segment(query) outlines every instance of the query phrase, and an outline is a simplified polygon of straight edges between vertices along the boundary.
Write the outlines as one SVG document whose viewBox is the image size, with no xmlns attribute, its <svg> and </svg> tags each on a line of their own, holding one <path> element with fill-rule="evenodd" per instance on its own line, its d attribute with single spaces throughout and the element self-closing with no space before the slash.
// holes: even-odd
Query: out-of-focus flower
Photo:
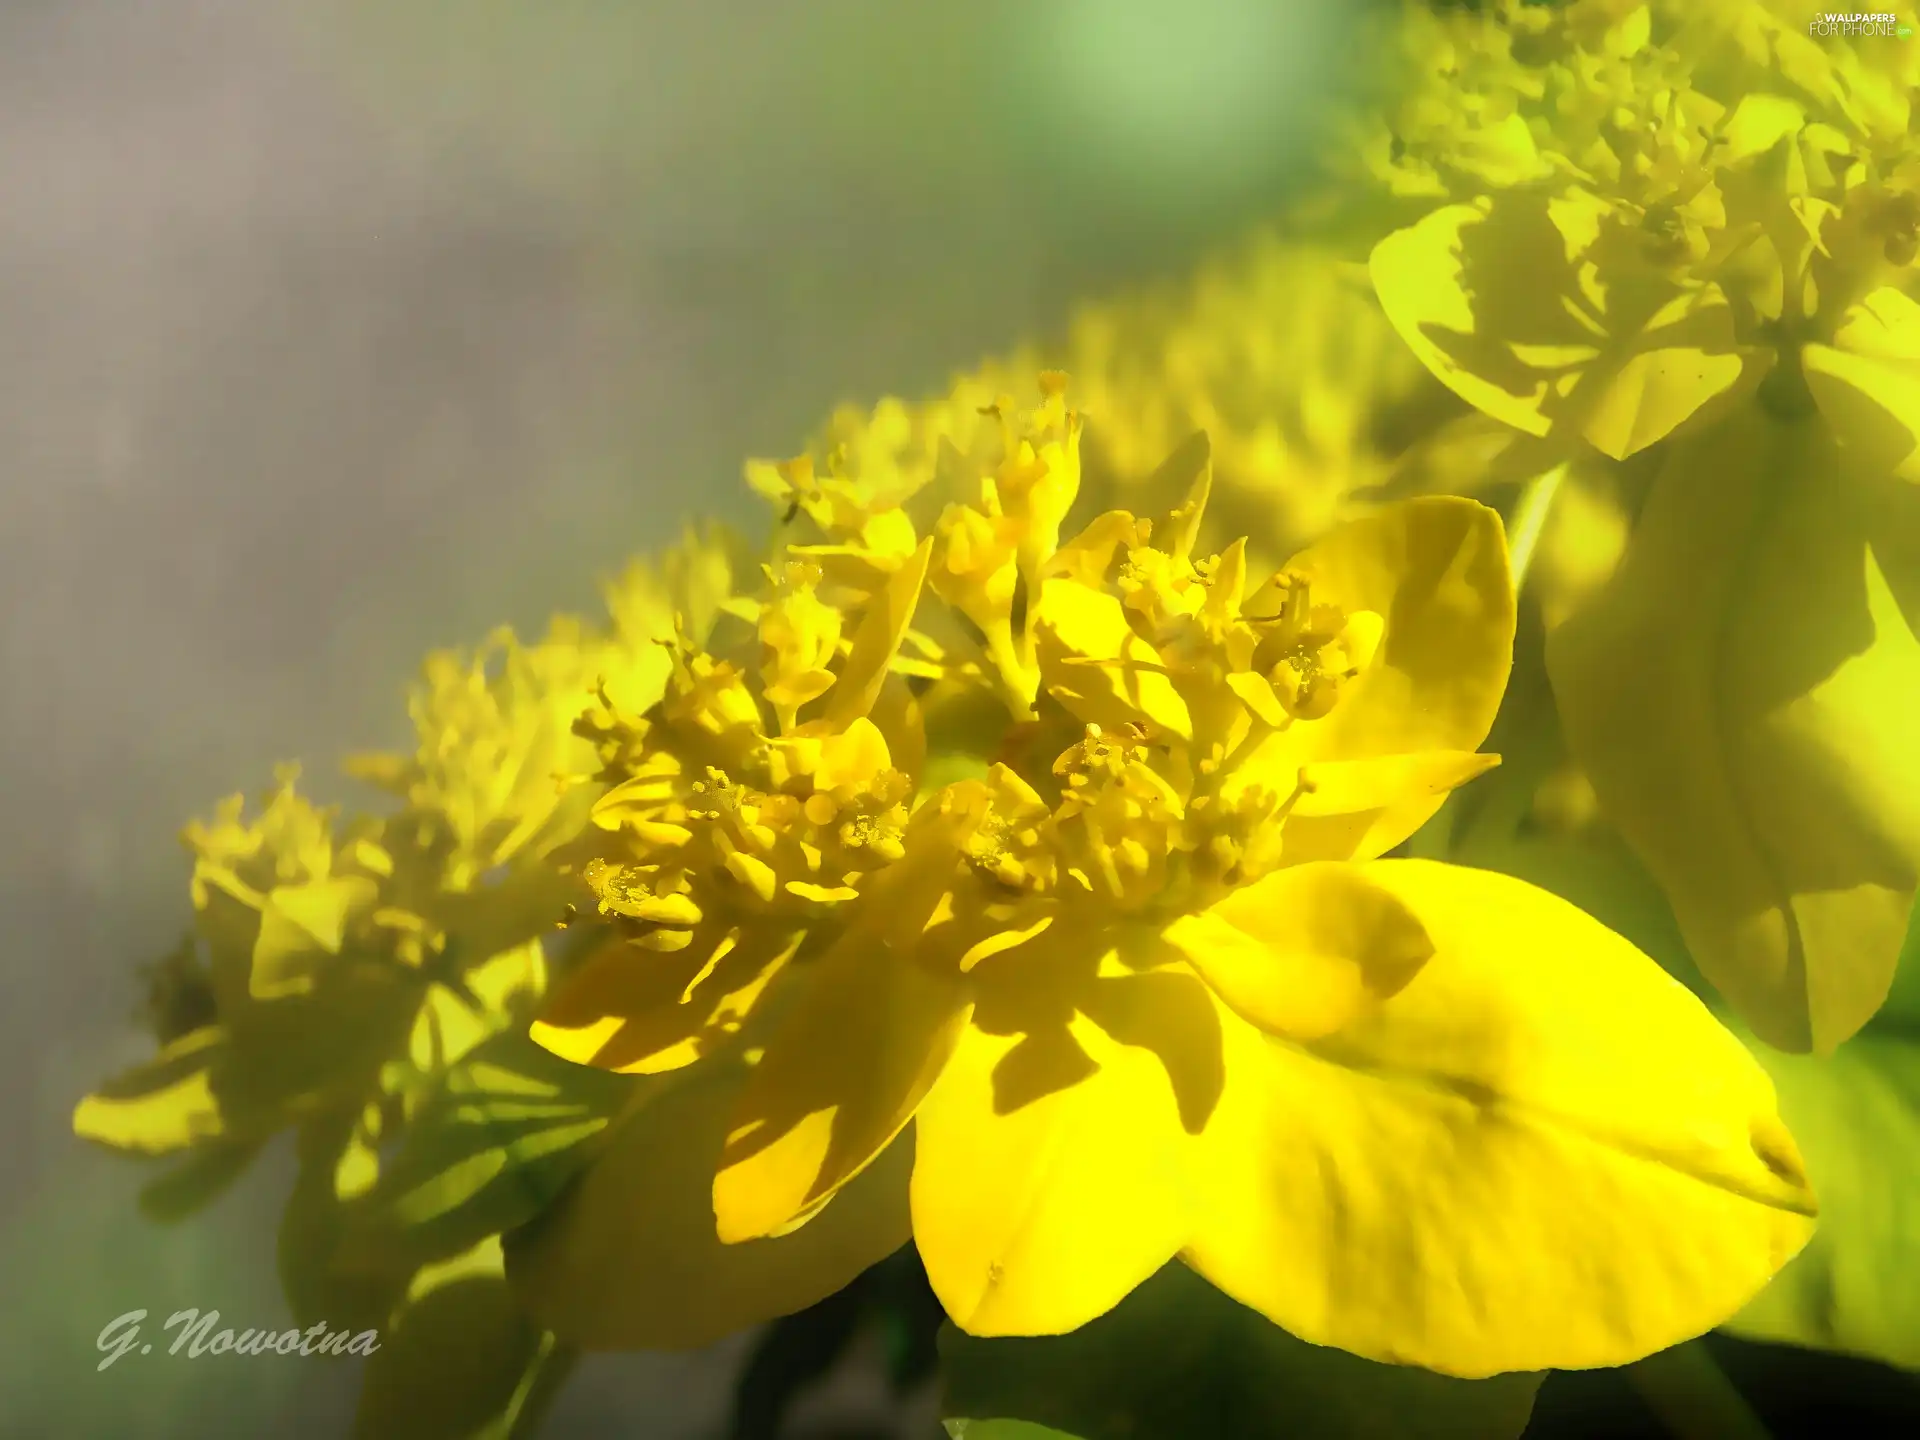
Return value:
<svg viewBox="0 0 1920 1440">
<path fill-rule="evenodd" d="M 1920 68 L 1913 46 L 1809 38 L 1804 14 L 1744 0 L 1695 5 L 1582 0 L 1549 9 L 1513 4 L 1409 23 L 1443 58 L 1405 106 L 1403 145 L 1383 178 L 1446 203 L 1379 242 L 1369 267 L 1391 323 L 1436 376 L 1515 439 L 1502 464 L 1561 479 L 1647 454 L 1650 479 L 1623 562 L 1596 546 L 1573 589 L 1549 601 L 1553 674 L 1569 740 L 1606 810 L 1668 893 L 1699 966 L 1765 1040 L 1784 1048 L 1829 1050 L 1861 1027 L 1886 997 L 1920 877 L 1920 811 L 1903 717 L 1920 697 L 1920 649 L 1913 640 L 1913 496 L 1897 492 L 1920 468 L 1920 309 L 1909 296 L 1920 225 L 1920 160 L 1912 142 L 1910 96 Z M 1493 114 L 1511 166 L 1482 165 Z"/>
<path fill-rule="evenodd" d="M 157 979 L 156 1014 L 194 1017 L 190 1030 L 163 1021 L 160 1055 L 80 1102 L 76 1132 L 114 1147 L 149 1154 L 257 1144 L 285 1127 L 337 1132 L 326 1161 L 340 1198 L 363 1194 L 378 1176 L 380 1147 L 404 1126 L 427 1081 L 525 1010 L 543 991 L 547 972 L 540 940 L 559 912 L 520 914 L 496 907 L 483 925 L 473 896 L 444 887 L 442 865 L 404 827 L 360 819 L 344 824 L 297 793 L 297 769 L 287 768 L 260 813 L 249 819 L 240 796 L 223 803 L 212 823 L 189 826 L 197 932 Z"/>
<path fill-rule="evenodd" d="M 646 707 L 662 693 L 676 616 L 683 633 L 705 633 L 729 587 L 724 539 L 717 532 L 690 537 L 658 566 L 637 563 L 606 593 L 615 624 L 605 635 L 563 616 L 543 643 L 529 647 L 502 631 L 472 657 L 446 651 L 429 656 L 411 704 L 419 744 L 414 756 L 355 756 L 347 768 L 403 797 L 401 812 L 384 820 L 318 808 L 297 792 L 298 767 L 285 767 L 258 817 L 248 820 L 241 795 L 223 801 L 211 823 L 190 824 L 183 837 L 192 854 L 196 937 L 159 969 L 150 1003 L 162 1055 L 79 1107 L 79 1133 L 124 1148 L 159 1154 L 218 1137 L 256 1138 L 335 1106 L 366 1107 L 340 1161 L 344 1193 L 370 1184 L 382 1135 L 396 1122 L 388 1108 L 506 1022 L 545 987 L 542 939 L 566 912 L 566 882 L 541 861 L 583 824 L 592 801 L 593 746 L 573 733 L 576 719 L 598 690 Z"/>
<path fill-rule="evenodd" d="M 1337 248 L 1265 232 L 1208 264 L 1192 281 L 1085 308 L 1077 314 L 1060 357 L 1089 416 L 1087 479 L 1097 495 L 1136 508 L 1171 506 L 1179 493 L 1152 493 L 1147 484 L 1165 458 L 1198 431 L 1211 446 L 1214 486 L 1206 544 L 1221 547 L 1245 535 L 1254 572 L 1264 573 L 1377 495 L 1407 443 L 1450 412 L 1449 399 L 1402 344 L 1373 297 L 1363 266 L 1346 260 Z"/>
<path fill-rule="evenodd" d="M 942 507 L 926 526 L 897 505 L 914 487 L 827 487 L 835 468 L 791 464 L 760 484 L 823 532 L 781 547 L 754 602 L 732 606 L 706 646 L 680 645 L 664 697 L 643 714 L 609 703 L 587 723 L 608 765 L 589 880 L 621 935 L 559 989 L 533 1036 L 562 1057 L 669 1082 L 542 1224 L 509 1244 L 509 1274 L 542 1323 L 588 1346 L 696 1343 L 837 1288 L 910 1229 L 955 1322 L 980 1335 L 1060 1333 L 1104 1313 L 1175 1255 L 1303 1339 L 1457 1374 L 1621 1362 L 1699 1332 L 1745 1301 L 1805 1240 L 1812 1203 L 1761 1071 L 1653 962 L 1564 902 L 1504 877 L 1383 856 L 1495 758 L 1479 754 L 1512 661 L 1514 603 L 1500 521 L 1471 499 L 1417 498 L 1339 526 L 1268 579 L 1249 576 L 1243 540 L 1212 554 L 1199 547 L 1212 480 L 1202 463 L 1183 502 L 1151 523 L 1118 509 L 1075 521 L 1081 424 L 1052 376 L 1029 414 L 1000 401 L 971 439 L 942 443 Z M 1582 1258 L 1615 1257 L 1604 1280 Z"/>
<path fill-rule="evenodd" d="M 161 1052 L 82 1100 L 74 1118 L 79 1135 L 127 1152 L 180 1157 L 142 1196 L 149 1214 L 174 1219 L 208 1202 L 276 1132 L 294 1130 L 301 1170 L 282 1219 L 281 1270 L 290 1305 L 299 1321 L 380 1328 L 394 1343 L 370 1371 L 358 1421 L 367 1433 L 416 1433 L 423 1412 L 444 1425 L 449 1385 L 474 1422 L 519 1414 L 532 1385 L 559 1363 L 557 1341 L 514 1311 L 502 1278 L 499 1230 L 527 1218 L 606 1124 L 619 1096 L 557 1084 L 516 1060 L 511 1047 L 547 988 L 554 932 L 580 890 L 557 853 L 585 822 L 594 797 L 595 747 L 572 727 L 597 692 L 645 707 L 661 695 L 670 661 L 663 640 L 705 632 L 730 585 L 725 543 L 711 531 L 630 570 L 606 591 L 613 624 L 603 632 L 563 617 L 536 646 L 501 631 L 475 654 L 431 655 L 412 703 L 418 743 L 413 755 L 357 757 L 348 768 L 401 797 L 396 814 L 345 818 L 301 795 L 293 766 L 253 815 L 237 795 L 184 834 L 193 857 L 194 934 L 149 976 L 148 1013 Z M 475 1350 L 492 1357 L 485 1375 L 472 1373 Z"/>
<path fill-rule="evenodd" d="M 1179 503 L 1194 467 L 1163 463 L 1204 433 L 1213 463 L 1213 492 L 1202 543 L 1216 549 L 1244 536 L 1252 570 L 1264 574 L 1339 519 L 1377 503 L 1404 451 L 1459 404 L 1404 347 L 1373 296 L 1366 269 L 1336 245 L 1263 231 L 1212 258 L 1190 279 L 1138 289 L 1076 309 L 1063 339 L 985 361 L 933 400 L 841 407 L 792 467 L 758 461 L 747 476 L 755 489 L 843 535 L 858 532 L 856 517 L 870 513 L 900 536 L 903 515 L 926 527 L 951 494 L 943 446 L 967 456 L 998 424 L 982 413 L 1049 364 L 1073 376 L 1078 406 L 1090 419 L 1082 457 L 1082 494 L 1095 503 L 1151 511 Z"/>
</svg>

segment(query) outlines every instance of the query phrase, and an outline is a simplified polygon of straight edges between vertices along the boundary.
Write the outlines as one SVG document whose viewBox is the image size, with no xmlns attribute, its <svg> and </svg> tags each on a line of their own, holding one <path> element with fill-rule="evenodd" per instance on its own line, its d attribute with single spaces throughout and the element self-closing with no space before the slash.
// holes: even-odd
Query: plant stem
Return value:
<svg viewBox="0 0 1920 1440">
<path fill-rule="evenodd" d="M 1527 482 L 1514 509 L 1509 528 L 1509 549 L 1514 588 L 1517 593 L 1522 588 L 1558 490 L 1567 473 L 1568 465 L 1564 461 Z"/>
</svg>

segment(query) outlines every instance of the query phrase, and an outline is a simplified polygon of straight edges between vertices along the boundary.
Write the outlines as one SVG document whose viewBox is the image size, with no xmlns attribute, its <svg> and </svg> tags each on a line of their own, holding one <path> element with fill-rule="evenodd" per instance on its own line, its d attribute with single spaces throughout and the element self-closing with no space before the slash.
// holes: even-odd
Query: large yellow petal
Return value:
<svg viewBox="0 0 1920 1440">
<path fill-rule="evenodd" d="M 1277 1042 L 1222 1009 L 1227 1085 L 1207 1133 L 1207 1207 L 1186 1256 L 1214 1283 L 1304 1340 L 1457 1375 L 1621 1365 L 1701 1333 L 1734 1313 L 1807 1241 L 1813 1201 L 1765 1073 L 1697 999 L 1642 954 L 1565 901 L 1505 876 L 1419 861 L 1378 861 L 1366 873 L 1407 904 L 1435 941 L 1436 956 L 1373 1016 L 1317 1044 Z"/>
<path fill-rule="evenodd" d="M 1051 1024 L 1042 1022 L 1033 996 L 1017 997 L 1009 1021 L 997 1023 L 990 999 L 978 1013 L 998 1034 L 971 1024 L 919 1112 L 912 1196 L 915 1237 L 936 1293 L 957 1325 L 975 1335 L 1063 1334 L 1107 1311 L 1177 1252 L 1192 1227 L 1198 1134 L 1219 1096 L 1219 1030 L 1203 985 L 1181 968 L 1143 974 L 1112 974 L 1097 980 Z"/>
<path fill-rule="evenodd" d="M 507 1274 L 521 1303 L 538 1322 L 567 1340 L 590 1349 L 694 1349 L 758 1323 L 805 1308 L 833 1293 L 906 1242 L 910 1235 L 907 1195 L 913 1138 L 903 1134 L 810 1223 L 788 1235 L 727 1246 L 715 1234 L 711 1187 L 729 1121 L 749 1073 L 743 1059 L 727 1055 L 649 1082 L 598 1161 L 538 1220 L 507 1238 Z"/>
<path fill-rule="evenodd" d="M 1890 585 L 1868 496 L 1816 423 L 1782 424 L 1757 411 L 1677 448 L 1646 501 L 1627 560 L 1606 587 L 1548 638 L 1548 660 L 1567 738 L 1609 815 L 1665 890 L 1699 968 L 1765 1040 L 1784 1050 L 1829 1050 L 1860 1028 L 1885 1000 L 1920 876 L 1920 751 L 1909 734 L 1920 699 L 1920 647 Z"/>
<path fill-rule="evenodd" d="M 1384 809 L 1412 795 L 1440 797 L 1500 764 L 1500 755 L 1469 751 L 1434 751 L 1378 757 L 1364 760 L 1318 762 L 1301 768 L 1302 794 L 1290 813 L 1298 817 L 1343 816 Z"/>
<path fill-rule="evenodd" d="M 1385 628 L 1372 664 L 1347 686 L 1329 714 L 1318 720 L 1297 722 L 1263 742 L 1235 778 L 1235 783 L 1265 785 L 1283 795 L 1292 789 L 1302 766 L 1476 750 L 1490 730 L 1512 665 L 1515 602 L 1503 528 L 1497 513 L 1470 499 L 1440 496 L 1412 499 L 1342 525 L 1290 561 L 1284 573 L 1307 581 L 1312 602 L 1382 616 Z M 1287 826 L 1289 860 L 1371 858 L 1402 842 L 1444 803 L 1444 788 L 1429 771 L 1411 762 L 1406 796 L 1373 810 L 1338 816 L 1300 815 Z M 1278 603 L 1278 588 L 1270 584 L 1247 601 L 1248 613 L 1269 613 Z M 1472 773 L 1467 769 L 1437 777 L 1455 784 Z"/>
</svg>

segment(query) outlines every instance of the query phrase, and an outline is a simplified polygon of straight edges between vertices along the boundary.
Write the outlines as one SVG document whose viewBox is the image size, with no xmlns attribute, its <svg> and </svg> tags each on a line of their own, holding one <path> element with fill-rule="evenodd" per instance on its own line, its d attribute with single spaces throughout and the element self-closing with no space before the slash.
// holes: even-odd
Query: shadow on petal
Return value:
<svg viewBox="0 0 1920 1440">
<path fill-rule="evenodd" d="M 708 924 L 695 929 L 693 942 L 683 951 L 665 953 L 643 949 L 622 939 L 614 939 L 593 953 L 559 991 L 532 1032 L 539 1043 L 560 1057 L 602 1069 L 630 1073 L 658 1073 L 694 1062 L 733 1035 L 754 1003 L 794 952 L 796 937 L 784 931 L 762 930 L 741 934 Z"/>
</svg>

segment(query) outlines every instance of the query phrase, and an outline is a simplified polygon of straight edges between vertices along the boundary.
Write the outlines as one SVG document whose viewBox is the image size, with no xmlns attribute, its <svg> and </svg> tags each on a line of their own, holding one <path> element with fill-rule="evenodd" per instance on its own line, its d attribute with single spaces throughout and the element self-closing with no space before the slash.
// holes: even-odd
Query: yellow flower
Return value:
<svg viewBox="0 0 1920 1440">
<path fill-rule="evenodd" d="M 1632 947 L 1565 903 L 1505 877 L 1383 857 L 1495 758 L 1479 754 L 1512 662 L 1514 598 L 1499 519 L 1470 499 L 1414 499 L 1341 526 L 1265 580 L 1249 578 L 1241 540 L 1212 555 L 1198 547 L 1211 481 L 1203 466 L 1183 504 L 1151 523 L 1117 510 L 1062 527 L 1078 486 L 1078 424 L 1053 378 L 1030 416 L 996 408 L 1003 434 L 913 550 L 861 548 L 879 513 L 829 514 L 848 564 L 814 589 L 840 622 L 716 629 L 709 649 L 682 648 L 666 695 L 650 712 L 603 717 L 610 769 L 627 769 L 595 814 L 606 841 L 589 878 L 624 937 L 563 985 L 533 1036 L 561 1057 L 655 1077 L 602 1159 L 540 1224 L 509 1243 L 509 1275 L 541 1323 L 588 1346 L 694 1344 L 830 1292 L 911 1232 L 948 1313 L 975 1335 L 1061 1333 L 1102 1314 L 1174 1256 L 1303 1339 L 1461 1375 L 1621 1363 L 1706 1329 L 1742 1304 L 1805 1241 L 1812 1202 L 1763 1073 L 1692 997 Z M 766 692 L 788 646 L 813 664 L 836 634 L 834 682 L 789 715 Z"/>
</svg>

